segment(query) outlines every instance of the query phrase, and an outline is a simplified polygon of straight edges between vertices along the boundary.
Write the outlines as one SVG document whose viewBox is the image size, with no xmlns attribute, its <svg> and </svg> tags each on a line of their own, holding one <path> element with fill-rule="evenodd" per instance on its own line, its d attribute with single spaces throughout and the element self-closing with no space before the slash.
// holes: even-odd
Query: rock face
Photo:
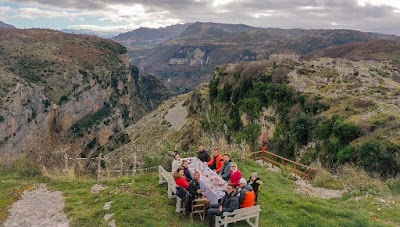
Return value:
<svg viewBox="0 0 400 227">
<path fill-rule="evenodd" d="M 65 136 L 69 143 L 74 144 L 75 152 L 89 154 L 97 148 L 108 143 L 112 136 L 139 119 L 162 102 L 163 98 L 167 98 L 169 94 L 163 85 L 153 77 L 141 76 L 137 68 L 129 65 L 125 48 L 112 41 L 91 36 L 66 34 L 61 32 L 48 30 L 32 29 L 34 30 L 17 30 L 5 33 L 0 31 L 0 153 L 5 152 L 15 153 L 38 150 L 50 145 L 49 139 L 58 140 L 61 135 Z"/>
</svg>

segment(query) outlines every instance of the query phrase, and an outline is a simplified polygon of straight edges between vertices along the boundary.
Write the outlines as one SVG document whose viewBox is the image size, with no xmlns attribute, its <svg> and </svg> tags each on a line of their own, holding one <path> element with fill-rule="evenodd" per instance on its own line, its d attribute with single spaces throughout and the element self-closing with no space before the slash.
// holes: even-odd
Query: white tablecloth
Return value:
<svg viewBox="0 0 400 227">
<path fill-rule="evenodd" d="M 212 170 L 205 164 L 195 157 L 189 157 L 191 158 L 186 158 L 189 162 L 189 170 L 193 176 L 194 172 L 196 171 L 200 172 L 200 188 L 205 191 L 201 193 L 209 200 L 212 205 L 218 203 L 218 199 L 220 199 L 224 196 L 226 187 L 227 187 L 227 182 L 221 178 L 221 176 L 216 173 Z"/>
</svg>

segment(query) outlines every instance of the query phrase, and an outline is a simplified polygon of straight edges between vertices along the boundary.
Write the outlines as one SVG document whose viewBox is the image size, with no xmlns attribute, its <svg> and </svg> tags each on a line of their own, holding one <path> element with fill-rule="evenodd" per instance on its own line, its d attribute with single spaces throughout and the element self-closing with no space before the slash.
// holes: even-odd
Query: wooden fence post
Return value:
<svg viewBox="0 0 400 227">
<path fill-rule="evenodd" d="M 120 167 L 120 172 L 119 177 L 122 177 L 124 169 L 123 171 L 123 162 L 121 157 L 119 161 Z"/>
<path fill-rule="evenodd" d="M 101 175 L 101 167 L 102 153 L 100 153 L 100 154 L 97 158 L 97 182 L 99 182 Z"/>
<path fill-rule="evenodd" d="M 68 156 L 66 152 L 64 156 L 65 160 L 65 171 L 64 169 L 66 175 L 68 171 Z"/>
<path fill-rule="evenodd" d="M 137 155 L 135 151 L 133 154 L 133 160 L 132 175 L 132 183 L 134 183 L 134 176 L 136 171 L 137 159 Z"/>
</svg>

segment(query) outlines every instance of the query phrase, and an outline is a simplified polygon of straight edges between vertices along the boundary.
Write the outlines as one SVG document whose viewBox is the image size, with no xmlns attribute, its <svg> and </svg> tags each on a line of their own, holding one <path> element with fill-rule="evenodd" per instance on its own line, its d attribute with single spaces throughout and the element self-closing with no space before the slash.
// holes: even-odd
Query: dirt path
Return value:
<svg viewBox="0 0 400 227">
<path fill-rule="evenodd" d="M 165 120 L 166 120 L 171 123 L 171 127 L 177 131 L 179 131 L 186 123 L 186 117 L 188 116 L 188 112 L 187 109 L 183 106 L 184 101 L 180 101 L 182 102 L 177 103 L 173 108 L 169 109 L 167 114 L 165 116 Z"/>
<path fill-rule="evenodd" d="M 41 185 L 36 189 L 26 193 L 22 196 L 20 200 L 13 204 L 12 208 L 10 210 L 10 214 L 8 218 L 4 224 L 5 227 L 22 227 L 26 226 L 33 227 L 39 226 L 41 227 L 45 226 L 49 226 L 65 227 L 69 226 L 69 222 L 66 216 L 63 212 L 63 208 L 65 200 L 61 193 L 57 191 L 53 192 L 49 191 L 48 190 L 45 185 Z"/>
<path fill-rule="evenodd" d="M 308 196 L 321 198 L 324 199 L 339 198 L 343 196 L 344 191 L 328 189 L 323 188 L 315 187 L 303 180 L 298 180 L 294 182 L 299 186 L 295 191 L 299 193 L 304 194 Z"/>
</svg>

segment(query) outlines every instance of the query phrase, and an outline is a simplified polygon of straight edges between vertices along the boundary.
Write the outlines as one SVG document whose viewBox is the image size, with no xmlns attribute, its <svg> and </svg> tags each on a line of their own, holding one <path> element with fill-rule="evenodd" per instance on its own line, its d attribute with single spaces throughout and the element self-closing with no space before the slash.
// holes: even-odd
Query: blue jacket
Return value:
<svg viewBox="0 0 400 227">
<path fill-rule="evenodd" d="M 231 164 L 232 163 L 230 159 L 228 162 L 225 162 L 223 167 L 220 173 L 221 173 L 221 177 L 226 181 L 229 181 L 230 178 Z"/>
</svg>

